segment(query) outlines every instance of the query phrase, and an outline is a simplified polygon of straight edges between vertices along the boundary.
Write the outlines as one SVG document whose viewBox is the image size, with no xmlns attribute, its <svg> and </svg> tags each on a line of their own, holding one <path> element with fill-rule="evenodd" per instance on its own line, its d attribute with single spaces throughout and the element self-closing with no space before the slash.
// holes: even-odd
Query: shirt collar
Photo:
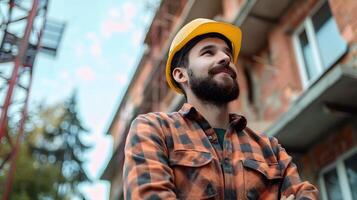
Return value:
<svg viewBox="0 0 357 200">
<path fill-rule="evenodd" d="M 182 116 L 199 122 L 204 121 L 206 121 L 204 117 L 190 104 L 189 103 L 185 103 L 181 108 L 179 111 L 179 112 Z M 243 130 L 246 126 L 247 125 L 247 121 L 245 117 L 244 116 L 233 113 L 231 113 L 230 112 L 229 117 L 230 124 L 234 126 L 237 132 L 239 132 Z"/>
</svg>

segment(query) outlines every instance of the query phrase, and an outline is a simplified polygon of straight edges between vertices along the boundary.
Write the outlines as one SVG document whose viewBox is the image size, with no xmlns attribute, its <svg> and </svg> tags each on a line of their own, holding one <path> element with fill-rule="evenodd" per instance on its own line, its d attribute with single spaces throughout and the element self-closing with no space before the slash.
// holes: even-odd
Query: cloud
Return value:
<svg viewBox="0 0 357 200">
<path fill-rule="evenodd" d="M 131 22 L 127 21 L 119 21 L 111 19 L 104 21 L 101 26 L 101 34 L 106 38 L 110 38 L 114 33 L 118 33 L 127 32 L 133 27 L 133 24 Z"/>
<path fill-rule="evenodd" d="M 76 74 L 79 78 L 80 79 L 86 81 L 91 81 L 95 79 L 95 74 L 93 70 L 92 71 L 91 67 L 87 66 L 82 66 L 77 69 Z"/>
<path fill-rule="evenodd" d="M 102 44 L 98 41 L 96 41 L 92 43 L 89 49 L 90 54 L 96 58 L 99 58 L 102 54 Z"/>
<path fill-rule="evenodd" d="M 100 58 L 102 54 L 102 42 L 96 33 L 92 32 L 88 32 L 86 33 L 86 37 L 90 42 L 89 47 L 89 51 L 90 55 L 94 57 L 95 58 Z"/>
<path fill-rule="evenodd" d="M 100 28 L 102 36 L 106 37 L 104 38 L 109 38 L 113 36 L 113 34 L 126 32 L 130 32 L 134 27 L 134 23 L 137 15 L 138 15 L 138 10 L 134 3 L 130 2 L 126 2 L 120 7 L 113 7 L 108 11 L 108 15 L 102 23 Z"/>
<path fill-rule="evenodd" d="M 108 15 L 112 18 L 116 18 L 120 17 L 120 12 L 118 8 L 114 7 L 115 8 L 111 8 L 108 13 L 110 14 Z"/>
<path fill-rule="evenodd" d="M 69 74 L 67 70 L 61 70 L 59 75 L 61 79 L 65 79 L 65 80 L 69 79 Z"/>
<path fill-rule="evenodd" d="M 119 83 L 121 85 L 125 85 L 126 84 L 128 80 L 128 76 L 122 73 L 120 73 L 116 75 L 115 78 Z"/>
<path fill-rule="evenodd" d="M 138 15 L 138 11 L 137 8 L 134 3 L 130 2 L 125 2 L 127 3 L 124 3 L 122 7 L 121 6 L 123 13 L 124 20 L 125 19 L 129 21 L 133 19 L 134 19 L 134 17 Z"/>
</svg>

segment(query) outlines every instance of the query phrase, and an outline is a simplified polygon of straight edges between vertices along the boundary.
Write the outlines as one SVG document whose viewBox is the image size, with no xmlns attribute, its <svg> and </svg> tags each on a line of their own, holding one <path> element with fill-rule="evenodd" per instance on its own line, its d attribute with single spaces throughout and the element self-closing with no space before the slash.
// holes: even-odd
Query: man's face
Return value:
<svg viewBox="0 0 357 200">
<path fill-rule="evenodd" d="M 188 83 L 191 90 L 197 97 L 203 101 L 217 105 L 222 105 L 238 98 L 239 94 L 239 88 L 237 80 L 237 72 L 232 59 L 232 52 L 224 40 L 217 38 L 205 38 L 197 43 L 189 52 L 188 58 L 189 60 L 188 72 L 189 78 Z"/>
</svg>

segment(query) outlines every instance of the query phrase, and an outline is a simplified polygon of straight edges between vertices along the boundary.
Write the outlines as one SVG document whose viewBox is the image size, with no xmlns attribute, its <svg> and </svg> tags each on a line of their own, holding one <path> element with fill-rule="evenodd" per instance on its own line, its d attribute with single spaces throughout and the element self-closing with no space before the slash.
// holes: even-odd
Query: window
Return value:
<svg viewBox="0 0 357 200">
<path fill-rule="evenodd" d="M 352 198 L 357 200 L 357 154 L 355 154 L 355 155 L 345 161 L 344 164 L 346 169 L 346 173 L 347 175 L 348 181 L 352 195 Z"/>
<path fill-rule="evenodd" d="M 352 151 L 339 159 L 332 165 L 323 170 L 320 176 L 320 180 L 321 195 L 323 200 L 357 200 L 357 148 Z"/>
<path fill-rule="evenodd" d="M 325 173 L 323 176 L 324 181 L 327 195 L 328 197 L 328 199 L 339 200 L 343 200 L 342 196 L 342 192 L 340 188 L 339 183 L 337 172 L 337 171 L 335 168 Z"/>
<path fill-rule="evenodd" d="M 297 56 L 304 87 L 306 87 L 319 77 L 324 71 L 332 66 L 347 50 L 347 45 L 341 36 L 335 21 L 333 17 L 327 0 L 323 0 L 314 11 L 311 16 L 307 17 L 303 24 L 301 26 L 295 33 L 293 38 Z"/>
</svg>

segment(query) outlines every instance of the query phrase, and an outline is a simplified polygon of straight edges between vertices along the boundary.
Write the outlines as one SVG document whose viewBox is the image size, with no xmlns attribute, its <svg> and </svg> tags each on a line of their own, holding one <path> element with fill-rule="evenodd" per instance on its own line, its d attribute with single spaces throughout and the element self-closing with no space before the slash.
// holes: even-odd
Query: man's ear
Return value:
<svg viewBox="0 0 357 200">
<path fill-rule="evenodd" d="M 187 82 L 188 80 L 188 76 L 186 68 L 177 67 L 173 70 L 172 74 L 173 78 L 177 83 L 182 84 Z"/>
</svg>

